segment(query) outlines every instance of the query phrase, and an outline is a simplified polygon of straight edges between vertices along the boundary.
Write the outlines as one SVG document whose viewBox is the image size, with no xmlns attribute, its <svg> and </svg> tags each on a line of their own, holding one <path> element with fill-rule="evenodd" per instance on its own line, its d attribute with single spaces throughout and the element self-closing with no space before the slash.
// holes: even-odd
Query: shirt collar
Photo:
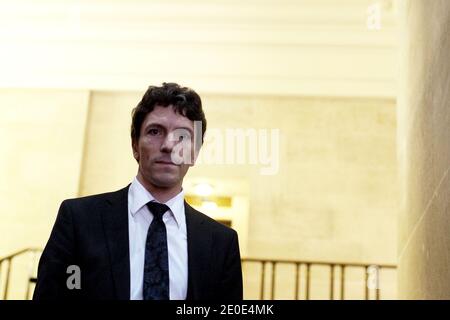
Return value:
<svg viewBox="0 0 450 320">
<path fill-rule="evenodd" d="M 140 183 L 136 176 L 130 186 L 130 193 L 131 199 L 130 204 L 130 214 L 134 217 L 141 208 L 145 206 L 149 201 L 157 201 L 148 190 Z M 164 203 L 164 204 L 168 206 L 179 228 L 183 220 L 184 210 L 184 190 L 182 189 L 177 195 Z"/>
</svg>

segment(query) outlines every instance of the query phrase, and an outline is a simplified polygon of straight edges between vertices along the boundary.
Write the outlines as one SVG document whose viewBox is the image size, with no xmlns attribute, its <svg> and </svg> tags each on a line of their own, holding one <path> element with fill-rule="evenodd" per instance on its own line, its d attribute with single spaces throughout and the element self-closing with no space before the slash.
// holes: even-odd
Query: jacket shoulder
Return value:
<svg viewBox="0 0 450 320">
<path fill-rule="evenodd" d="M 61 208 L 65 207 L 77 211 L 91 211 L 95 208 L 102 204 L 106 201 L 112 203 L 119 201 L 123 201 L 127 199 L 129 185 L 117 191 L 103 193 L 74 198 L 64 199 L 61 204 Z"/>
</svg>

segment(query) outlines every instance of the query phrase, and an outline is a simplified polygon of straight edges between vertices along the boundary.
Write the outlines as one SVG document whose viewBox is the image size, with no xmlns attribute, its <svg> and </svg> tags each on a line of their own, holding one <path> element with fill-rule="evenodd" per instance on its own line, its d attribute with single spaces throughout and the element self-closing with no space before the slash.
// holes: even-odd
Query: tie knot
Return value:
<svg viewBox="0 0 450 320">
<path fill-rule="evenodd" d="M 152 201 L 148 203 L 147 202 L 147 206 L 150 211 L 154 216 L 154 218 L 158 219 L 158 220 L 162 219 L 163 214 L 170 209 L 169 208 L 167 205 Z"/>
</svg>

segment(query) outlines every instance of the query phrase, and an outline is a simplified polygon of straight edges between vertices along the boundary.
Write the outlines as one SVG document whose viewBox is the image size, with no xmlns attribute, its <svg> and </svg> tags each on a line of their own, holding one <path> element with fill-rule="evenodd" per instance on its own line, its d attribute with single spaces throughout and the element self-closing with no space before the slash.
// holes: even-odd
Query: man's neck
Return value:
<svg viewBox="0 0 450 320">
<path fill-rule="evenodd" d="M 136 178 L 147 191 L 151 193 L 151 194 L 155 199 L 156 200 L 161 203 L 164 203 L 171 199 L 177 195 L 182 191 L 182 189 L 181 185 L 173 186 L 175 187 L 165 188 L 157 187 L 145 181 L 139 173 Z"/>
</svg>

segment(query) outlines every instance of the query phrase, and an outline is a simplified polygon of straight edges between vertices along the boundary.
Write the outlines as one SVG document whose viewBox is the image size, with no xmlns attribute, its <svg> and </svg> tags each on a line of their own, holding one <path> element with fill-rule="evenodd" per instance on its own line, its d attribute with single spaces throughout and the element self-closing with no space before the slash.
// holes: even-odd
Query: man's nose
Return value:
<svg viewBox="0 0 450 320">
<path fill-rule="evenodd" d="M 171 153 L 175 145 L 177 142 L 173 134 L 168 134 L 164 139 L 161 145 L 160 150 L 162 152 Z"/>
</svg>

